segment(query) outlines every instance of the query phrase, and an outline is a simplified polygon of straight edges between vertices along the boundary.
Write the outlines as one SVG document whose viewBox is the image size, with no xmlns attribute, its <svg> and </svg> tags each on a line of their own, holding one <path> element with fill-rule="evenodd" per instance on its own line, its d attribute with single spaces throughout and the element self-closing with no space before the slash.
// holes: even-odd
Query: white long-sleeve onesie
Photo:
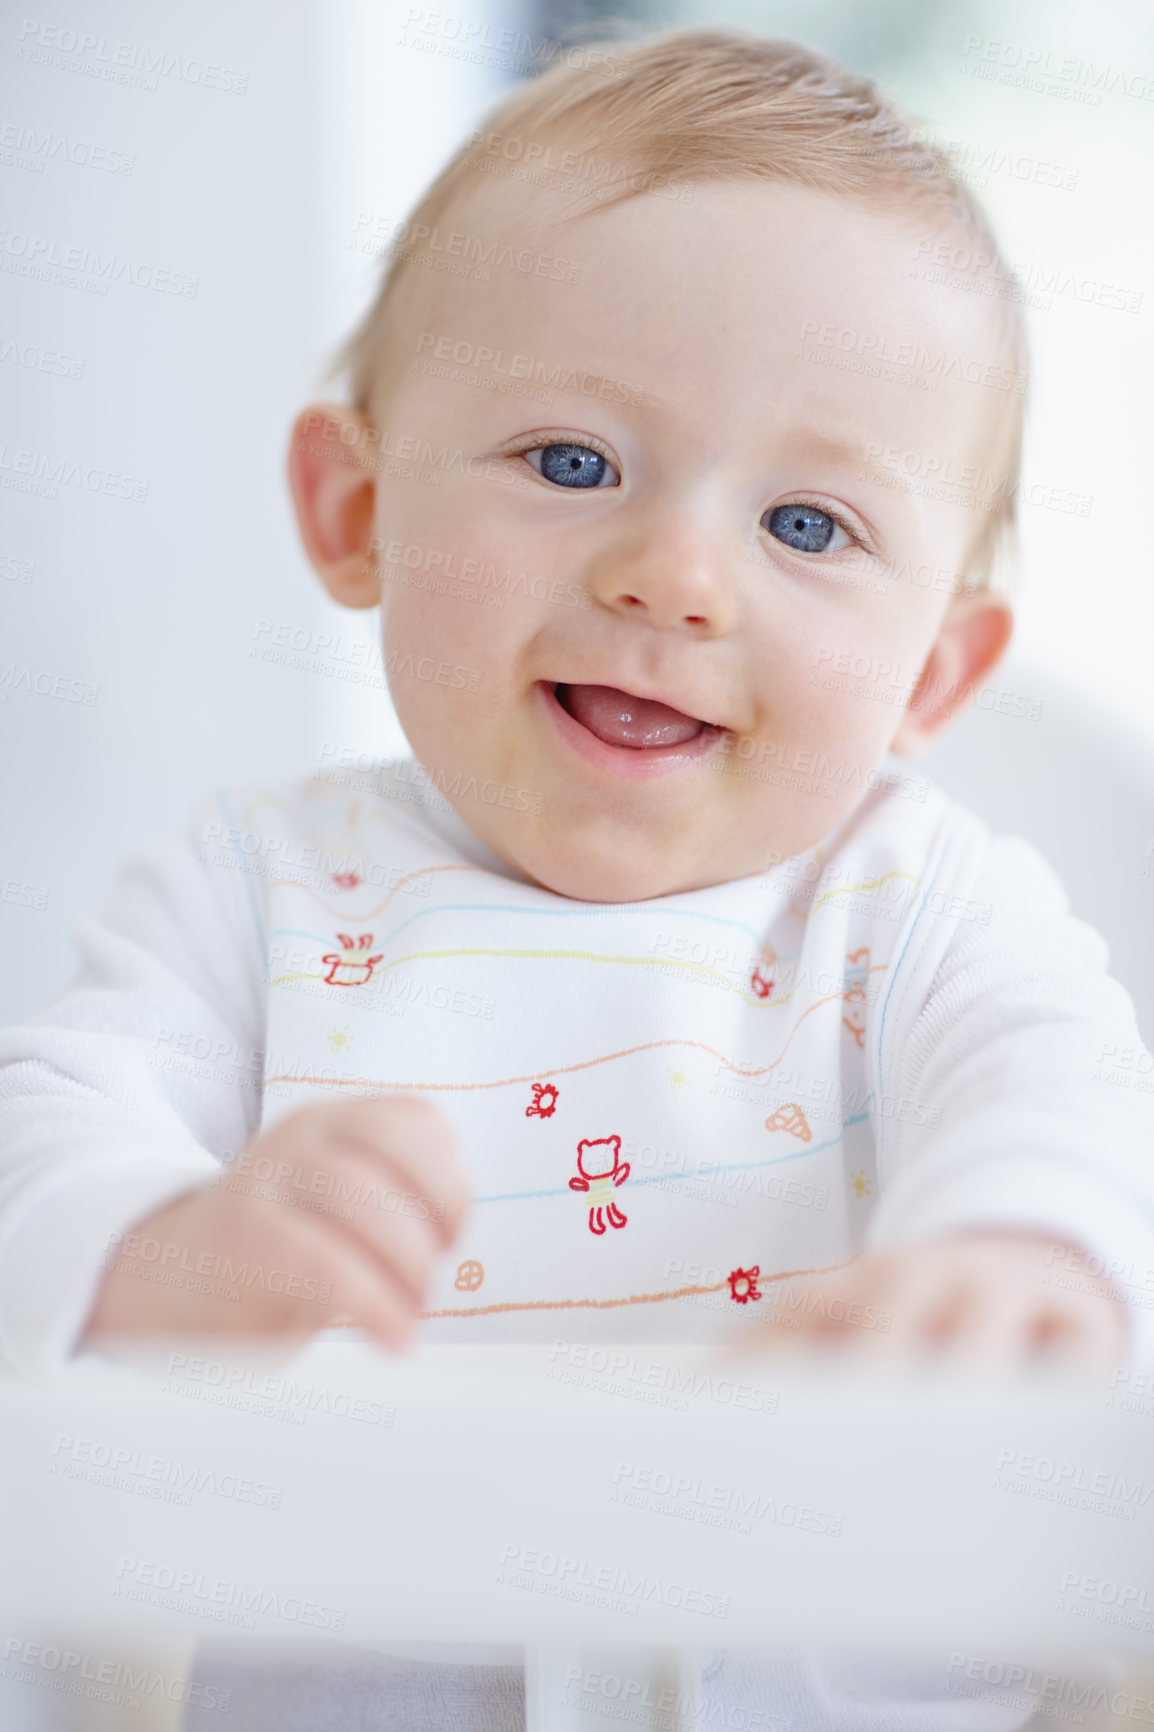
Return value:
<svg viewBox="0 0 1154 1732">
<path fill-rule="evenodd" d="M 430 1301 L 429 1339 L 510 1339 L 575 1323 L 604 1338 L 706 1339 L 746 1325 L 776 1277 L 981 1222 L 1039 1229 L 1086 1252 L 1054 1255 L 1056 1282 L 1109 1273 L 1128 1303 L 1136 1360 L 1154 1359 L 1154 1102 L 1127 993 L 1107 975 L 1103 940 L 1069 913 L 1056 877 L 1027 843 L 999 838 L 933 788 L 923 802 L 881 790 L 813 850 L 739 881 L 621 906 L 571 901 L 526 882 L 483 846 L 410 758 L 365 777 L 318 777 L 209 797 L 186 832 L 162 838 L 131 856 L 101 914 L 75 926 L 84 965 L 75 983 L 26 1025 L 0 1031 L 0 1357 L 19 1372 L 52 1366 L 74 1350 L 114 1234 L 238 1158 L 252 1137 L 310 1098 L 415 1089 L 453 1118 L 474 1179 L 475 1202 L 456 1264 L 446 1267 Z"/>
<path fill-rule="evenodd" d="M 859 1253 L 988 1223 L 1053 1235 L 1055 1282 L 1106 1273 L 1127 1301 L 1133 1361 L 1154 1364 L 1154 1106 L 1129 997 L 1107 974 L 1104 942 L 1070 913 L 1057 878 L 1026 842 L 992 838 L 977 818 L 936 790 L 889 782 L 813 849 L 742 880 L 624 905 L 575 902 L 528 883 L 491 853 L 410 758 L 363 777 L 331 775 L 226 791 L 203 802 L 189 828 L 136 851 L 100 914 L 75 926 L 84 966 L 74 984 L 25 1025 L 0 1031 L 0 1361 L 20 1373 L 52 1368 L 74 1351 L 115 1235 L 244 1153 L 253 1136 L 311 1098 L 417 1090 L 454 1120 L 475 1196 L 463 1236 L 435 1282 L 424 1327 L 429 1339 L 647 1339 L 716 1340 L 754 1324 L 782 1275 L 837 1267 Z M 456 789 L 456 805 L 505 797 L 487 784 Z"/>
</svg>

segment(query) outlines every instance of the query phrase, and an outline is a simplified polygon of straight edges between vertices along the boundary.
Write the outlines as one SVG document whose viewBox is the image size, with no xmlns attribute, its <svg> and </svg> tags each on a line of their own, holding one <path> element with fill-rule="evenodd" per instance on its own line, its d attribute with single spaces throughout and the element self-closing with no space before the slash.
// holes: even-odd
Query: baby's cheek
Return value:
<svg viewBox="0 0 1154 1732">
<path fill-rule="evenodd" d="M 774 705 L 775 715 L 768 733 L 782 762 L 794 769 L 808 768 L 821 774 L 844 762 L 862 769 L 870 767 L 883 755 L 904 703 L 898 678 L 871 653 L 854 659 L 852 652 L 842 652 L 835 658 L 811 659 L 782 702 Z"/>
<path fill-rule="evenodd" d="M 500 621 L 494 631 L 476 616 L 483 612 L 499 612 L 424 585 L 443 581 L 422 576 L 420 582 L 396 588 L 382 608 L 382 665 L 397 715 L 417 754 L 432 749 L 450 751 L 455 760 L 470 761 L 488 717 L 509 685 L 508 662 L 500 635 Z"/>
<path fill-rule="evenodd" d="M 383 573 L 381 623 L 382 645 L 384 652 L 404 646 L 415 654 L 433 650 L 445 637 L 444 612 L 426 574 L 393 566 L 385 568 Z"/>
<path fill-rule="evenodd" d="M 831 687 L 801 681 L 777 694 L 771 712 L 755 734 L 736 736 L 718 762 L 722 795 L 734 824 L 755 837 L 765 859 L 792 856 L 815 844 L 852 811 L 873 785 L 901 712 L 901 698 L 891 706 L 843 677 Z"/>
<path fill-rule="evenodd" d="M 404 574 L 383 586 L 385 597 L 381 615 L 382 649 L 388 666 L 388 657 L 396 651 L 395 665 L 399 665 L 403 653 L 424 664 L 445 662 L 465 668 L 476 677 L 488 657 L 487 634 L 483 621 L 479 620 L 480 606 L 454 594 L 454 584 L 438 575 L 418 571 Z"/>
</svg>

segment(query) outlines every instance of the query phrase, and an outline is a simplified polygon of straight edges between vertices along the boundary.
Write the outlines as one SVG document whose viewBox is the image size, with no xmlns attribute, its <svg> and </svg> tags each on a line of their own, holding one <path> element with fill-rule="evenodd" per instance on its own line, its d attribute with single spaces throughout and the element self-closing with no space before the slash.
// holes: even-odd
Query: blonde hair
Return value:
<svg viewBox="0 0 1154 1732">
<path fill-rule="evenodd" d="M 758 178 L 780 181 L 892 208 L 897 200 L 936 232 L 953 226 L 973 242 L 979 267 L 1005 282 L 1012 280 L 988 220 L 943 151 L 920 137 L 870 80 L 797 43 L 726 30 L 684 29 L 660 34 L 623 48 L 617 43 L 587 45 L 498 105 L 435 180 L 403 226 L 405 234 L 433 229 L 450 207 L 495 173 L 554 190 L 577 189 L 572 213 L 697 181 Z M 1003 316 L 998 338 L 1009 352 L 1011 386 L 996 421 L 999 483 L 965 561 L 967 588 L 988 585 L 998 552 L 1014 540 L 1021 460 L 1027 351 L 1024 320 L 1012 296 L 997 301 Z M 382 373 L 393 305 L 412 264 L 403 243 L 394 247 L 375 300 L 337 357 L 333 373 L 348 372 L 354 406 L 369 414 Z M 545 166 L 552 162 L 551 142 L 566 141 L 562 175 Z"/>
</svg>

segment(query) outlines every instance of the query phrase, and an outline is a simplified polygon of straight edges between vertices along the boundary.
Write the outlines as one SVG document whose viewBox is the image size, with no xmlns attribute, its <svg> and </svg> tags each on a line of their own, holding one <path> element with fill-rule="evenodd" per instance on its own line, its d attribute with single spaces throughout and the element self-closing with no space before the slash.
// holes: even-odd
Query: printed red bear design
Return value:
<svg viewBox="0 0 1154 1732">
<path fill-rule="evenodd" d="M 580 1141 L 577 1160 L 579 1175 L 569 1179 L 569 1187 L 575 1191 L 589 1193 L 589 1229 L 597 1235 L 606 1232 L 605 1216 L 614 1228 L 623 1228 L 628 1218 L 619 1209 L 612 1197 L 613 1188 L 625 1183 L 630 1171 L 629 1163 L 620 1161 L 620 1137 L 615 1135 L 607 1138 Z"/>
<path fill-rule="evenodd" d="M 371 978 L 374 966 L 383 959 L 383 952 L 368 958 L 364 953 L 371 947 L 372 933 L 363 934 L 357 939 L 339 932 L 336 936 L 343 948 L 343 953 L 330 953 L 322 956 L 322 962 L 329 965 L 329 972 L 325 977 L 326 983 L 340 985 L 363 985 Z"/>
</svg>

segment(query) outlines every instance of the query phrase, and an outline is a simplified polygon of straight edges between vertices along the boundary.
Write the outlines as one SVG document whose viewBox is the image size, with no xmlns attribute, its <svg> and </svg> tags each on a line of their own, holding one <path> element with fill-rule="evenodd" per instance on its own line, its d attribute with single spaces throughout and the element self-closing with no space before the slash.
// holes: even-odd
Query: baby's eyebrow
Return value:
<svg viewBox="0 0 1154 1732">
<path fill-rule="evenodd" d="M 894 491 L 909 498 L 915 491 L 914 478 L 899 467 L 879 461 L 876 455 L 879 449 L 876 439 L 841 437 L 808 427 L 795 427 L 784 430 L 783 441 L 794 455 L 806 462 L 827 462 L 834 466 L 854 469 L 854 480 L 873 489 L 881 485 L 892 498 Z"/>
<path fill-rule="evenodd" d="M 543 378 L 559 395 L 582 399 L 587 402 L 592 398 L 600 399 L 615 405 L 623 404 L 655 411 L 660 415 L 668 415 L 676 406 L 676 400 L 647 386 L 643 386 L 620 372 L 604 372 L 592 367 L 563 367 L 554 368 L 554 376 Z"/>
<path fill-rule="evenodd" d="M 512 357 L 531 366 L 515 375 L 552 391 L 557 399 L 565 398 L 589 403 L 601 401 L 611 406 L 636 407 L 667 415 L 677 409 L 677 400 L 632 376 L 627 366 L 618 366 L 616 357 L 568 355 L 559 356 L 555 352 L 547 357 Z M 510 358 L 498 349 L 506 364 L 495 366 L 494 376 L 485 383 L 492 394 L 504 394 Z M 494 350 L 486 348 L 475 352 L 473 363 L 480 371 L 479 355 L 491 360 Z"/>
<path fill-rule="evenodd" d="M 868 439 L 847 439 L 806 427 L 796 427 L 788 430 L 787 441 L 791 449 L 803 458 L 843 464 L 861 464 L 867 458 L 869 443 Z"/>
</svg>

